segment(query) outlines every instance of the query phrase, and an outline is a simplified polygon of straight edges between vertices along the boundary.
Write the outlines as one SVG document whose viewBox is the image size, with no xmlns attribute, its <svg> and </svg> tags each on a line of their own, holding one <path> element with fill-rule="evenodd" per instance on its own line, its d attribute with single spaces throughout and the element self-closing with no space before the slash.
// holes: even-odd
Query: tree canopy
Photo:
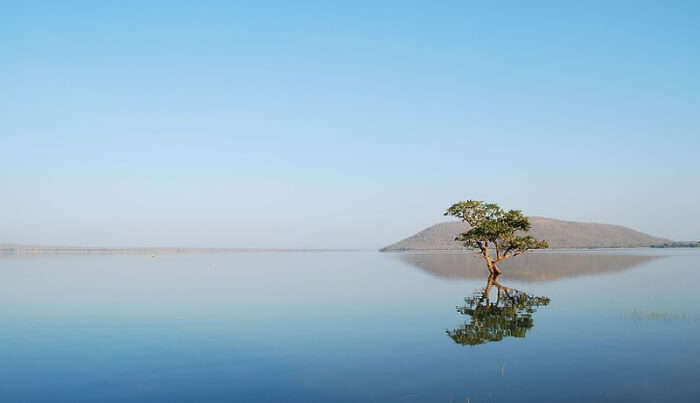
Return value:
<svg viewBox="0 0 700 403">
<path fill-rule="evenodd" d="M 539 249 L 548 248 L 547 241 L 537 240 L 532 236 L 524 234 L 532 228 L 529 219 L 519 210 L 504 210 L 495 203 L 486 203 L 482 201 L 467 200 L 455 203 L 447 209 L 444 215 L 457 217 L 470 225 L 469 231 L 459 234 L 454 240 L 462 242 L 466 247 L 479 250 L 486 261 L 487 267 L 491 273 L 502 273 L 497 264 L 502 261 L 524 253 L 531 249 Z M 496 258 L 491 257 L 489 248 L 495 249 Z"/>
</svg>

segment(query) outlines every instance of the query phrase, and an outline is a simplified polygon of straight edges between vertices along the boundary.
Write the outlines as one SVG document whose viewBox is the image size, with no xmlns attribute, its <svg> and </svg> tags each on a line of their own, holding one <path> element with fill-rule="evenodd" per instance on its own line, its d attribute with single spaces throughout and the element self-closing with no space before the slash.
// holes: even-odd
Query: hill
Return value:
<svg viewBox="0 0 700 403">
<path fill-rule="evenodd" d="M 536 238 L 548 241 L 550 248 L 560 249 L 569 248 L 611 248 L 646 247 L 671 242 L 666 239 L 649 235 L 626 227 L 616 225 L 578 222 L 560 220 L 542 217 L 529 217 L 533 228 L 528 232 Z M 462 222 L 444 222 L 432 226 L 414 235 L 381 249 L 381 251 L 430 250 L 453 250 L 464 249 L 461 243 L 454 241 L 455 235 L 469 230 L 469 225 Z"/>
</svg>

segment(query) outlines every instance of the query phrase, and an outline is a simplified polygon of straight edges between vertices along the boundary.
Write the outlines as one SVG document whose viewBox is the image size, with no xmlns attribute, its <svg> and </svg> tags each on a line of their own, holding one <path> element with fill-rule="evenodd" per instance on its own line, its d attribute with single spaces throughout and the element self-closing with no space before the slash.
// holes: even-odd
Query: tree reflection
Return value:
<svg viewBox="0 0 700 403">
<path fill-rule="evenodd" d="M 532 316 L 538 307 L 549 305 L 550 299 L 546 297 L 536 297 L 515 289 L 503 286 L 497 280 L 499 275 L 492 275 L 488 278 L 486 287 L 471 297 L 465 298 L 465 305 L 456 308 L 459 313 L 470 316 L 471 322 L 465 323 L 462 327 L 445 331 L 456 343 L 464 345 L 476 345 L 499 341 L 506 337 L 525 337 L 528 330 L 532 328 L 534 324 Z M 496 288 L 496 300 L 491 302 L 491 293 L 494 287 Z"/>
</svg>

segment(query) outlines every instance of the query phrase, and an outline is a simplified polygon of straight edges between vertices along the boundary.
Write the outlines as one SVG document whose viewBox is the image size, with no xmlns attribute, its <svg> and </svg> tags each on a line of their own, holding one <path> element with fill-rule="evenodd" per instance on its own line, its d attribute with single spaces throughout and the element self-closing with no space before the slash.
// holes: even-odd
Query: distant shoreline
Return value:
<svg viewBox="0 0 700 403">
<path fill-rule="evenodd" d="M 686 242 L 673 242 L 655 245 L 652 245 L 649 247 L 654 248 L 696 248 L 700 247 L 700 241 L 688 241 Z"/>
<path fill-rule="evenodd" d="M 552 248 L 533 250 L 531 250 L 527 253 L 539 253 L 562 252 L 573 251 L 571 252 L 618 250 L 639 249 L 643 249 L 684 248 L 700 248 L 700 243 L 674 243 L 673 245 L 665 244 L 659 245 L 637 246 L 616 246 L 594 247 L 570 247 Z M 393 249 L 383 248 L 378 250 L 378 252 L 385 253 L 404 253 L 408 252 L 421 253 L 429 253 L 434 252 L 449 253 L 478 252 L 478 249 L 471 250 L 473 249 L 464 248 L 420 249 L 402 248 L 404 249 Z M 489 250 L 495 251 L 495 249 L 489 248 Z"/>
<path fill-rule="evenodd" d="M 201 248 L 161 247 L 149 248 L 145 247 L 133 248 L 82 247 L 27 246 L 21 245 L 0 245 L 0 255 L 20 255 L 24 256 L 41 255 L 137 255 L 184 254 L 201 254 L 224 253 L 278 253 L 301 252 L 346 252 L 365 251 L 365 249 L 295 249 L 273 248 Z"/>
</svg>

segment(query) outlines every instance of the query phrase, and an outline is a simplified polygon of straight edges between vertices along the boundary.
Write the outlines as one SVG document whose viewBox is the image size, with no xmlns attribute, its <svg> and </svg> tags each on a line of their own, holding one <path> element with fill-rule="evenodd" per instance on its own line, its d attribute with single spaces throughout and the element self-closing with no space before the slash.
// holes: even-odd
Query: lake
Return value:
<svg viewBox="0 0 700 403">
<path fill-rule="evenodd" d="M 700 249 L 638 249 L 531 253 L 511 260 L 486 297 L 487 269 L 468 253 L 437 253 L 315 252 L 151 255 L 66 256 L 4 256 L 0 258 L 0 402 L 199 402 L 208 401 L 298 402 L 346 401 L 401 402 L 696 401 L 700 400 Z"/>
</svg>

